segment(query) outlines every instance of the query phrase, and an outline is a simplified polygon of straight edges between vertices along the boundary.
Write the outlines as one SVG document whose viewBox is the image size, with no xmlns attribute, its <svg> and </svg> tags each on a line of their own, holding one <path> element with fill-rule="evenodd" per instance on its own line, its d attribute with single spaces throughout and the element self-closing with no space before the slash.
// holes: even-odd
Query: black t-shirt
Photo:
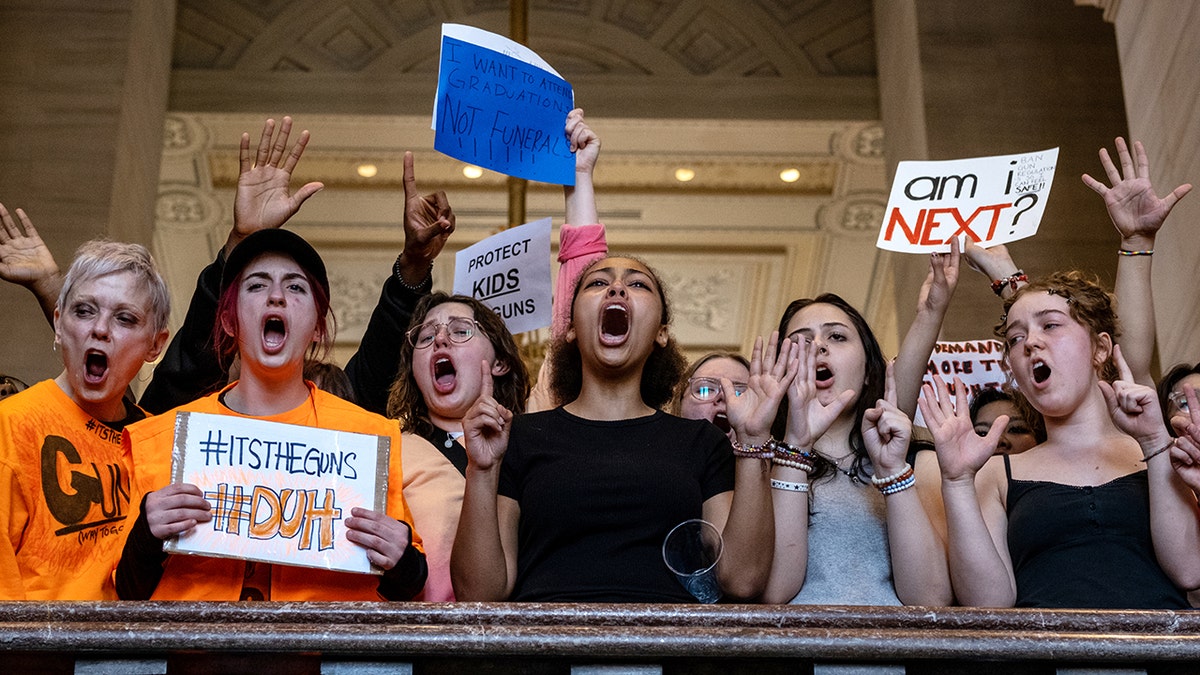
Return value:
<svg viewBox="0 0 1200 675">
<path fill-rule="evenodd" d="M 685 520 L 702 517 L 703 501 L 734 488 L 734 460 L 728 438 L 707 421 L 687 420 L 660 412 L 646 417 L 614 422 L 590 421 L 558 409 L 519 416 L 514 420 L 508 449 L 501 468 L 499 494 L 517 500 L 521 510 L 518 540 L 518 569 L 512 599 L 520 601 L 563 602 L 695 602 L 667 568 L 662 557 L 662 542 L 671 528 Z"/>
</svg>

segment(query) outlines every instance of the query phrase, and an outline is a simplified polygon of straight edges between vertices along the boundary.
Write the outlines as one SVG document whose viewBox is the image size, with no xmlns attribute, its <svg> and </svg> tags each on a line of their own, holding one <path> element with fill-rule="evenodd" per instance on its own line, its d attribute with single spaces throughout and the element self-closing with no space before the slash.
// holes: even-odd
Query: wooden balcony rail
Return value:
<svg viewBox="0 0 1200 675">
<path fill-rule="evenodd" d="M 1200 615 L 1186 612 L 744 605 L 649 605 L 477 603 L 297 603 L 0 602 L 0 673 L 39 672 L 257 672 L 376 673 L 380 672 L 647 673 L 700 672 L 765 674 L 775 672 L 921 672 L 1132 672 L 1168 670 L 1200 673 Z"/>
</svg>

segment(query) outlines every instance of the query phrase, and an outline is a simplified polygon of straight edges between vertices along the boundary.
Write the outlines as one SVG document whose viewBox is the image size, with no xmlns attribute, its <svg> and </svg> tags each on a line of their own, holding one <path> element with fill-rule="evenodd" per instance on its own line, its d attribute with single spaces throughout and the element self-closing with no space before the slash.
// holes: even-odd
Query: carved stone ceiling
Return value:
<svg viewBox="0 0 1200 675">
<path fill-rule="evenodd" d="M 579 100 L 592 105 L 586 83 L 634 94 L 624 101 L 595 95 L 595 105 L 622 105 L 612 116 L 867 119 L 878 119 L 871 0 L 531 0 L 528 44 L 578 87 Z M 206 103 L 227 95 L 244 106 L 287 97 L 282 90 L 304 73 L 320 90 L 307 92 L 309 98 L 340 107 L 312 112 L 365 112 L 375 114 L 411 114 L 427 106 L 437 64 L 440 24 L 456 21 L 507 34 L 508 2 L 501 0 L 179 0 L 174 59 L 173 109 L 208 110 Z M 638 99 L 647 97 L 653 105 L 639 105 Z M 413 96 L 396 95 L 391 90 L 400 89 Z M 250 88 L 245 79 L 257 76 Z"/>
</svg>

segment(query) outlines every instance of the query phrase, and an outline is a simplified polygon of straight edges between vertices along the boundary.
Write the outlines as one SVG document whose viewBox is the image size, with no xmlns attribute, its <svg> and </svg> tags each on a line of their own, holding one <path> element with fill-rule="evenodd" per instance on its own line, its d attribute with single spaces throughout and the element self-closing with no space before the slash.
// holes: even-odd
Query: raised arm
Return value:
<svg viewBox="0 0 1200 675">
<path fill-rule="evenodd" d="M 954 237 L 951 241 L 951 252 L 947 254 L 935 253 L 930 256 L 930 269 L 919 293 L 916 316 L 900 347 L 895 363 L 896 399 L 892 401 L 904 415 L 911 419 L 915 414 L 923 379 L 949 305 L 957 285 L 960 266 L 960 252 L 958 239 Z"/>
<path fill-rule="evenodd" d="M 911 420 L 897 405 L 897 386 L 893 365 L 887 367 L 884 398 L 877 401 L 875 406 L 865 412 L 862 425 L 863 439 L 875 472 L 872 482 L 885 496 L 889 552 L 897 596 L 904 604 L 942 606 L 951 604 L 953 599 L 944 544 L 935 530 L 916 490 L 912 489 L 917 479 L 906 459 L 912 428 Z"/>
<path fill-rule="evenodd" d="M 24 210 L 19 208 L 15 212 L 16 218 L 0 203 L 0 279 L 26 287 L 37 299 L 47 321 L 53 328 L 55 308 L 63 281 L 54 257 L 39 235 Z"/>
<path fill-rule="evenodd" d="M 463 421 L 464 434 L 463 440 L 468 456 L 465 489 L 460 517 L 451 557 L 451 575 L 456 599 L 460 601 L 502 601 L 510 596 L 515 585 L 517 557 L 516 541 L 519 518 L 519 505 L 515 500 L 498 495 L 501 464 L 507 448 L 513 414 L 494 399 L 489 365 L 482 361 L 483 383 L 480 397 L 468 411 Z"/>
<path fill-rule="evenodd" d="M 1164 424 L 1156 392 L 1153 387 L 1136 382 L 1120 346 L 1114 346 L 1114 357 L 1120 377 L 1111 384 L 1102 380 L 1099 384 L 1115 426 L 1138 442 L 1147 466 L 1150 496 L 1150 523 L 1155 556 L 1174 584 L 1187 592 L 1200 587 L 1200 513 L 1193 493 L 1172 466 L 1169 451 L 1177 444 Z M 1190 413 L 1194 419 L 1200 420 L 1200 413 Z"/>
<path fill-rule="evenodd" d="M 773 451 L 769 444 L 771 422 L 799 367 L 798 348 L 791 340 L 784 340 L 777 353 L 778 335 L 774 332 L 765 345 L 762 336 L 757 338 L 753 349 L 747 389 L 739 396 L 727 397 L 727 410 L 731 425 L 737 435 L 734 490 L 730 500 L 715 495 L 704 503 L 704 516 L 711 522 L 723 522 L 724 554 L 719 573 L 722 590 L 730 597 L 748 600 L 758 598 L 766 588 L 775 555 L 773 549 L 776 542 L 775 519 L 766 516 L 773 513 L 773 498 L 770 480 Z M 734 392 L 733 382 L 722 377 L 723 392 Z M 801 500 L 806 504 L 806 493 L 794 492 Z"/>
<path fill-rule="evenodd" d="M 321 183 L 308 183 L 292 194 L 290 190 L 291 174 L 301 157 L 309 139 L 309 132 L 304 130 L 289 152 L 286 146 L 292 125 L 291 117 L 284 117 L 277 135 L 274 119 L 265 122 L 255 157 L 250 154 L 249 133 L 242 134 L 239 150 L 240 174 L 235 198 L 234 223 L 216 260 L 201 272 L 181 328 L 173 337 L 139 403 L 146 411 L 157 414 L 174 408 L 219 388 L 226 380 L 226 373 L 213 348 L 211 332 L 215 324 L 223 267 L 228 255 L 241 240 L 258 230 L 280 227 L 297 212 L 304 201 L 323 187 Z"/>
<path fill-rule="evenodd" d="M 853 399 L 854 391 L 846 390 L 826 406 L 817 399 L 815 366 L 818 349 L 808 339 L 795 343 L 797 371 L 787 391 L 789 414 L 784 438 L 779 441 L 771 471 L 772 507 L 776 533 L 772 567 L 762 599 L 766 603 L 788 603 L 802 588 L 807 574 L 809 501 L 810 475 L 815 457 L 814 444 L 830 427 Z"/>
<path fill-rule="evenodd" d="M 1082 178 L 1084 183 L 1102 197 L 1113 224 L 1121 236 L 1115 290 L 1123 328 L 1122 345 L 1135 382 L 1154 387 L 1151 371 L 1156 336 L 1155 315 L 1151 282 L 1152 262 L 1156 235 L 1176 203 L 1192 189 L 1190 184 L 1181 185 L 1161 199 L 1157 196 L 1151 183 L 1148 157 L 1141 142 L 1135 142 L 1132 156 L 1124 139 L 1118 136 L 1115 140 L 1120 169 L 1115 166 L 1106 148 L 1100 148 L 1099 157 L 1111 187 L 1085 174 Z"/>
<path fill-rule="evenodd" d="M 995 463 L 985 466 L 993 455 L 1001 434 L 1008 422 L 1008 416 L 998 416 L 985 438 L 977 436 L 969 416 L 965 387 L 957 377 L 954 381 L 955 393 L 953 402 L 945 382 L 935 375 L 934 386 L 924 385 L 919 407 L 933 437 L 942 475 L 942 490 L 946 511 L 948 534 L 948 567 L 955 596 L 964 605 L 986 607 L 1012 607 L 1016 600 L 1016 584 L 1007 544 L 1007 518 L 999 490 Z"/>
<path fill-rule="evenodd" d="M 422 195 L 417 186 L 412 152 L 406 152 L 404 160 L 405 209 L 403 219 L 404 243 L 391 274 L 385 282 L 378 302 L 371 316 L 357 350 L 344 368 L 353 386 L 358 405 L 379 414 L 386 414 L 388 392 L 399 368 L 400 350 L 416 304 L 432 290 L 432 267 L 455 228 L 455 216 L 444 191 Z"/>
</svg>

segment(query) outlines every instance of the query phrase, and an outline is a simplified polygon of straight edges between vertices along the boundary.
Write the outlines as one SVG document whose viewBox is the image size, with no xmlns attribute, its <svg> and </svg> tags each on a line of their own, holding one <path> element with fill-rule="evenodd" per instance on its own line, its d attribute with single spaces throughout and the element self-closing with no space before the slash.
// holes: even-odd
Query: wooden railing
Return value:
<svg viewBox="0 0 1200 675">
<path fill-rule="evenodd" d="M 966 608 L 910 608 L 731 605 L 701 606 L 688 605 L 336 603 L 120 603 L 0 603 L 0 673 L 7 675 L 27 670 L 78 672 L 404 672 L 414 666 L 417 672 L 584 672 L 688 672 L 705 664 L 706 672 L 743 673 L 794 672 L 797 667 L 846 672 L 846 664 L 857 664 L 866 671 L 888 670 L 973 672 L 991 661 L 990 672 L 1006 672 L 1005 664 L 1061 669 L 1132 671 L 1177 664 L 1186 672 L 1200 672 L 1200 614 L 1167 611 L 985 610 Z"/>
</svg>

